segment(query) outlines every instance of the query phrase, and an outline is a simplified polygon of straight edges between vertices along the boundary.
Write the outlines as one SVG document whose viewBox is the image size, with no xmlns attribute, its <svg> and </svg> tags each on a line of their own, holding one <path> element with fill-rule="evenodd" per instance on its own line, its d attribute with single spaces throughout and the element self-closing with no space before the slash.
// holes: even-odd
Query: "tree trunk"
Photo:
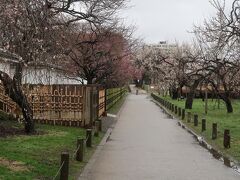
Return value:
<svg viewBox="0 0 240 180">
<path fill-rule="evenodd" d="M 233 113 L 233 109 L 232 104 L 230 100 L 231 99 L 228 99 L 224 102 L 226 103 L 227 111 L 229 113 Z"/>
<path fill-rule="evenodd" d="M 194 93 L 195 89 L 193 90 L 192 88 L 188 94 L 185 104 L 185 109 L 192 109 L 193 101 L 195 95 L 195 91 Z"/>
<path fill-rule="evenodd" d="M 178 98 L 178 89 L 174 87 L 172 87 L 171 90 L 171 97 L 174 101 L 175 100 Z"/>
<path fill-rule="evenodd" d="M 223 98 L 222 96 L 222 99 L 225 103 L 227 109 L 227 113 L 233 113 L 233 109 L 232 104 L 230 99 L 226 94 Z"/>
<path fill-rule="evenodd" d="M 22 86 L 21 81 L 22 83 L 22 77 L 23 65 L 19 63 L 18 65 L 17 63 L 14 76 L 12 80 L 9 75 L 4 72 L 0 72 L 0 80 L 1 80 L 4 87 L 5 91 L 13 101 L 17 103 L 18 106 L 22 109 L 22 113 L 24 118 L 25 131 L 27 134 L 31 134 L 35 132 L 33 117 L 33 113 L 30 105 L 25 94 L 24 94 L 22 90 Z"/>
<path fill-rule="evenodd" d="M 93 78 L 91 77 L 87 77 L 87 83 L 88 85 L 93 84 Z"/>
<path fill-rule="evenodd" d="M 201 80 L 202 79 L 197 79 L 199 80 L 195 80 L 193 84 L 190 88 L 190 92 L 188 94 L 185 104 L 185 109 L 192 109 L 193 102 L 195 94 L 195 91 L 199 84 Z"/>
</svg>

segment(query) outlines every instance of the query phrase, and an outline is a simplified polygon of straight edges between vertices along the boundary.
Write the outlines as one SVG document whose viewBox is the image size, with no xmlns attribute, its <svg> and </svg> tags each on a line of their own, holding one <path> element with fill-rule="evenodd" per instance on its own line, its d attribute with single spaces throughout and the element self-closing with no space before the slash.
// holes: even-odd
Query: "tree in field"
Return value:
<svg viewBox="0 0 240 180">
<path fill-rule="evenodd" d="M 15 71 L 13 77 L 2 71 L 0 73 L 0 78 L 5 88 L 7 94 L 21 107 L 24 120 L 26 133 L 34 133 L 34 128 L 33 113 L 27 99 L 22 90 L 22 83 L 23 69 L 29 66 L 37 66 L 40 64 L 52 64 L 57 63 L 58 57 L 65 53 L 61 45 L 62 39 L 66 35 L 61 33 L 73 23 L 79 22 L 90 23 L 94 25 L 105 24 L 111 24 L 114 15 L 118 9 L 124 6 L 125 0 L 94 0 L 90 1 L 80 0 L 61 0 L 63 1 L 55 0 L 2 0 L 0 3 L 0 48 L 4 49 L 9 52 L 15 54 L 18 60 L 15 64 Z"/>
<path fill-rule="evenodd" d="M 218 2 L 219 1 L 214 1 L 214 6 L 216 7 L 217 13 L 214 17 L 207 21 L 205 21 L 204 26 L 200 27 L 195 27 L 195 32 L 199 40 L 199 42 L 202 48 L 202 57 L 205 63 L 204 67 L 208 74 L 207 78 L 207 82 L 211 84 L 217 95 L 225 102 L 227 111 L 228 113 L 232 113 L 233 109 L 231 101 L 231 95 L 239 91 L 239 87 L 240 83 L 239 78 L 240 71 L 239 54 L 239 46 L 238 25 L 236 13 L 236 8 L 239 7 L 237 1 L 233 1 L 233 7 L 232 11 L 228 16 L 225 12 L 225 5 Z"/>
<path fill-rule="evenodd" d="M 132 54 L 133 53 L 132 48 L 133 44 L 127 39 L 125 34 L 125 30 L 118 30 L 122 28 L 112 26 L 108 28 L 100 28 L 94 29 L 86 25 L 82 26 L 78 26 L 74 28 L 68 40 L 68 54 L 70 58 L 69 64 L 73 67 L 71 69 L 75 75 L 87 81 L 87 84 L 105 84 L 111 81 L 115 84 L 125 79 L 129 79 L 129 76 L 131 76 L 132 66 L 130 62 Z"/>
</svg>

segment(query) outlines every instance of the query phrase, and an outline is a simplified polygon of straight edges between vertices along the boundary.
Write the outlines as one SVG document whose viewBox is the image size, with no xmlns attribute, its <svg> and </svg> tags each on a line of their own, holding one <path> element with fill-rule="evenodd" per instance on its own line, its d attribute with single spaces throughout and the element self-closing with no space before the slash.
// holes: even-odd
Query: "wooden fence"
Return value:
<svg viewBox="0 0 240 180">
<path fill-rule="evenodd" d="M 24 85 L 23 89 L 33 110 L 33 117 L 36 122 L 56 125 L 77 126 L 92 126 L 97 119 L 102 116 L 106 115 L 106 111 L 110 109 L 123 96 L 127 89 L 123 88 L 105 89 L 103 87 L 95 85 Z M 0 85 L 0 109 L 1 111 L 21 116 L 21 112 L 19 107 L 6 95 L 4 89 L 2 85 Z"/>
<path fill-rule="evenodd" d="M 17 114 L 18 112 L 17 113 L 17 108 L 16 103 L 12 101 L 10 97 L 7 95 L 6 94 L 3 86 L 0 83 L 0 111 L 11 114 Z"/>
<path fill-rule="evenodd" d="M 125 94 L 127 91 L 127 89 L 123 87 L 121 88 L 119 88 L 107 89 L 106 96 L 106 100 L 107 104 L 106 106 L 106 110 L 108 110 L 114 106 Z"/>
</svg>

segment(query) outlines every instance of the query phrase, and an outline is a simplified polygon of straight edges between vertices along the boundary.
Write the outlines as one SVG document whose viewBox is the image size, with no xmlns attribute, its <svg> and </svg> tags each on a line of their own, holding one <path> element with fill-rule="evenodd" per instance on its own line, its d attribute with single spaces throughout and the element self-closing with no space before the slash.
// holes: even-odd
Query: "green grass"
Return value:
<svg viewBox="0 0 240 180">
<path fill-rule="evenodd" d="M 233 103 L 234 113 L 227 113 L 226 108 L 226 107 L 223 101 L 220 101 L 220 107 L 218 110 L 218 104 L 216 99 L 211 100 L 210 98 L 208 101 L 208 113 L 209 114 L 205 115 L 205 103 L 200 99 L 195 99 L 193 103 L 193 109 L 191 110 L 186 110 L 186 116 L 184 122 L 186 124 L 197 133 L 201 135 L 213 146 L 219 149 L 226 156 L 228 156 L 238 161 L 239 164 L 240 160 L 240 100 L 235 100 L 231 103 Z M 226 150 L 223 146 L 223 138 L 224 130 L 226 129 L 230 129 L 231 137 L 231 148 Z M 199 115 L 199 123 L 198 127 L 194 127 L 193 122 L 189 123 L 187 123 L 187 112 L 192 112 L 192 116 L 195 113 Z M 185 106 L 185 100 L 173 100 L 169 97 L 161 97 L 176 105 L 179 107 L 184 108 Z M 217 140 L 213 140 L 211 139 L 212 127 L 212 123 L 217 123 L 218 125 L 218 136 Z M 206 118 L 207 122 L 207 131 L 206 131 L 202 133 L 201 130 L 201 120 L 202 118 Z"/>
<path fill-rule="evenodd" d="M 85 130 L 80 128 L 65 127 L 55 126 L 41 125 L 37 125 L 37 130 L 45 133 L 42 135 L 30 136 L 24 135 L 4 138 L 0 138 L 0 158 L 4 158 L 9 160 L 22 162 L 28 167 L 29 171 L 23 172 L 14 172 L 0 164 L 0 179 L 9 180 L 28 180 L 37 179 L 52 180 L 58 170 L 60 166 L 60 155 L 62 151 L 69 151 L 70 155 L 70 179 L 76 179 L 77 174 L 82 170 L 93 153 L 97 145 L 101 140 L 103 133 L 97 138 L 94 137 L 94 148 L 87 148 L 85 155 L 85 161 L 82 163 L 78 162 L 73 158 L 73 154 L 76 148 L 76 143 L 77 137 L 85 137 Z M 6 122 L 7 126 L 12 123 Z M 1 121 L 1 123 L 6 123 L 2 121 Z"/>
<path fill-rule="evenodd" d="M 113 107 L 109 109 L 108 113 L 113 114 L 117 114 L 121 108 L 126 98 L 127 94 L 126 94 L 120 99 L 119 99 Z"/>
</svg>

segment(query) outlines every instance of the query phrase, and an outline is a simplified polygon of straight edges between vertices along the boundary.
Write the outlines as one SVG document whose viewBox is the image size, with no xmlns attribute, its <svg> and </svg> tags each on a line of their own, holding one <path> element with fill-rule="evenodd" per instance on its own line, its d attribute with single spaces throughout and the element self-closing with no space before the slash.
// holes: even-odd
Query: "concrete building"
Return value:
<svg viewBox="0 0 240 180">
<path fill-rule="evenodd" d="M 160 51 L 165 54 L 170 54 L 174 53 L 175 49 L 176 51 L 177 45 L 178 44 L 173 44 L 169 43 L 166 41 L 161 41 L 157 44 L 149 44 L 144 47 L 150 50 L 159 51 Z"/>
</svg>

